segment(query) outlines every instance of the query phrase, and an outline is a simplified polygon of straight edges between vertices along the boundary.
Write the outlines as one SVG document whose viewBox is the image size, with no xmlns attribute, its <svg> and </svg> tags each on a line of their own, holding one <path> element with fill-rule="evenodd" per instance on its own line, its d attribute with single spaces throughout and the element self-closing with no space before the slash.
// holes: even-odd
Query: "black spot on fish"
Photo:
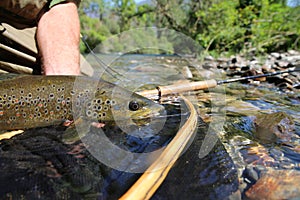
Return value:
<svg viewBox="0 0 300 200">
<path fill-rule="evenodd" d="M 90 117 L 92 113 L 89 109 L 88 111 L 87 109 L 86 114 L 89 118 Z"/>
<path fill-rule="evenodd" d="M 116 103 L 116 101 L 112 100 L 111 103 L 111 105 L 115 105 Z"/>
<path fill-rule="evenodd" d="M 54 94 L 52 93 L 50 93 L 49 96 L 50 99 L 53 99 L 54 98 Z"/>
<path fill-rule="evenodd" d="M 109 99 L 107 99 L 105 103 L 107 104 L 105 105 L 110 105 L 110 103 L 111 103 Z"/>
<path fill-rule="evenodd" d="M 96 118 L 97 118 L 97 114 L 98 116 L 97 112 L 93 112 L 93 117 Z"/>
<path fill-rule="evenodd" d="M 28 95 L 28 98 L 32 98 L 32 94 L 30 92 Z"/>
</svg>

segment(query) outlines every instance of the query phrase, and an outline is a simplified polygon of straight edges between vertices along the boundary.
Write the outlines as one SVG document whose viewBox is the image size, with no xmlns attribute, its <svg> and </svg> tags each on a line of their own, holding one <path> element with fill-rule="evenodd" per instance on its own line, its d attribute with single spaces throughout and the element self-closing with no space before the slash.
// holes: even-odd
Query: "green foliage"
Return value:
<svg viewBox="0 0 300 200">
<path fill-rule="evenodd" d="M 218 49 L 221 51 L 231 50 L 232 51 L 237 51 L 241 48 L 240 44 L 244 39 L 246 28 L 242 27 L 241 24 L 247 24 L 247 21 L 241 21 L 245 18 L 241 18 L 241 15 L 236 8 L 238 5 L 238 0 L 234 1 L 223 1 L 217 2 L 213 4 L 206 11 L 200 10 L 195 14 L 200 17 L 206 25 L 203 30 L 200 30 L 196 38 L 202 46 L 208 50 Z M 247 13 L 243 13 L 244 15 Z"/>
<path fill-rule="evenodd" d="M 257 36 L 253 38 L 253 44 L 258 47 L 262 51 L 271 51 L 286 50 L 289 48 L 299 49 L 300 45 L 299 43 L 300 31 L 300 26 L 299 22 L 300 18 L 299 14 L 300 12 L 300 7 L 290 8 L 280 3 L 273 3 L 275 4 L 266 5 L 262 7 L 260 18 L 253 24 L 253 33 Z"/>
<path fill-rule="evenodd" d="M 92 50 L 94 48 L 107 38 L 110 34 L 110 33 L 108 29 L 103 23 L 98 20 L 100 19 L 92 18 L 84 15 L 80 17 L 81 23 L 81 33 L 85 38 L 86 36 L 86 40 Z M 82 52 L 87 53 L 88 53 L 88 50 L 81 44 L 80 48 Z"/>
<path fill-rule="evenodd" d="M 82 2 L 81 7 L 79 11 L 80 15 L 82 34 L 87 36 L 87 40 L 90 46 L 94 47 L 101 43 L 112 36 L 137 27 L 147 27 L 152 26 L 171 29 L 190 37 L 208 51 L 216 53 L 226 52 L 237 53 L 251 48 L 255 48 L 257 53 L 285 50 L 292 48 L 295 49 L 300 49 L 300 25 L 299 21 L 300 6 L 296 7 L 288 7 L 285 0 L 227 0 L 229 1 L 215 0 L 200 1 L 192 0 L 166 0 L 156 1 L 156 4 L 150 4 L 136 5 L 135 0 L 115 0 L 111 1 L 101 0 L 87 0 Z M 155 45 L 158 49 L 161 43 L 170 49 L 187 54 L 191 53 L 189 49 L 185 47 L 186 41 L 179 39 L 172 35 L 155 38 L 153 38 L 153 34 L 146 34 L 137 32 L 132 34 L 133 40 L 126 42 L 117 42 L 109 44 L 107 48 L 99 47 L 98 50 L 109 49 L 113 49 L 116 51 L 128 51 L 126 45 L 130 46 L 133 41 L 135 45 L 140 46 Z M 98 18 L 92 18 L 87 16 L 86 9 L 91 5 L 97 3 L 100 14 Z M 81 44 L 81 51 L 86 51 L 85 47 Z M 159 50 L 154 53 L 162 53 Z M 138 51 L 138 53 L 149 51 Z M 162 39 L 167 41 L 162 42 Z"/>
</svg>

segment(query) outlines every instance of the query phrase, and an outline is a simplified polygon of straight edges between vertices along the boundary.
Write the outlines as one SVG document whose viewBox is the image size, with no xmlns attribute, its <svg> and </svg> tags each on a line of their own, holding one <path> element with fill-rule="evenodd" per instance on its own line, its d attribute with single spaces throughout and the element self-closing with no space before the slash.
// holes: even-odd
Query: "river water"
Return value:
<svg viewBox="0 0 300 200">
<path fill-rule="evenodd" d="M 191 148 L 187 153 L 188 158 L 181 158 L 177 167 L 170 174 L 157 194 L 158 198 L 166 195 L 172 199 L 211 197 L 213 199 L 220 199 L 231 196 L 235 198 L 263 198 L 269 195 L 285 199 L 299 197 L 300 153 L 300 107 L 299 92 L 283 92 L 271 84 L 263 83 L 259 85 L 249 85 L 238 83 L 232 83 L 225 86 L 218 86 L 214 89 L 187 93 L 186 95 L 196 106 L 202 119 L 207 123 L 208 129 L 199 133 L 201 140 L 205 142 L 205 135 L 210 134 L 209 129 L 217 124 L 223 125 L 223 129 L 217 129 L 215 133 L 219 136 L 217 143 L 204 158 L 197 157 L 202 145 L 195 140 Z M 159 56 L 124 55 L 115 57 L 103 56 L 98 56 L 105 61 L 113 68 L 127 78 L 121 77 L 121 85 L 135 91 L 146 89 L 152 89 L 159 85 L 166 85 L 176 83 L 184 84 L 185 80 L 205 80 L 214 79 L 219 80 L 229 78 L 216 70 L 203 70 L 197 62 L 187 58 L 167 56 Z M 280 173 L 279 177 L 264 182 L 264 178 L 273 173 L 272 169 Z M 258 184 L 264 184 L 269 192 L 261 191 Z M 260 127 L 264 127 L 268 131 L 259 137 Z M 266 116 L 258 126 L 255 122 L 260 120 L 261 114 Z M 176 98 L 176 94 L 167 98 L 171 102 Z M 293 182 L 287 174 L 292 174 L 296 177 Z M 180 162 L 192 163 L 193 168 Z M 269 182 L 278 182 L 278 188 Z M 120 80 L 116 80 L 115 84 L 120 84 Z M 285 188 L 289 188 L 292 192 L 287 192 Z M 203 162 L 212 155 L 209 161 Z M 283 117 L 277 117 L 283 112 Z M 287 118 L 290 123 L 284 123 Z M 191 71 L 186 72 L 187 68 Z"/>
<path fill-rule="evenodd" d="M 193 102 L 198 112 L 199 120 L 195 136 L 169 173 L 167 178 L 151 199 L 260 199 L 268 197 L 278 197 L 282 199 L 299 198 L 300 158 L 300 101 L 298 93 L 286 93 L 282 92 L 270 84 L 252 85 L 233 83 L 211 89 L 185 93 L 186 97 Z M 0 158 L 2 171 L 7 173 L 0 175 L 0 198 L 22 198 L 29 199 L 41 197 L 45 199 L 117 199 L 128 190 L 141 174 L 129 171 L 139 164 L 137 160 L 125 170 L 116 169 L 100 161 L 90 152 L 88 147 L 79 140 L 66 143 L 65 128 L 58 126 L 53 126 L 26 130 L 23 135 L 18 135 L 8 140 L 2 140 L 0 144 L 1 151 Z M 89 55 L 88 60 L 95 70 L 94 75 L 135 92 L 154 88 L 159 85 L 167 85 L 175 83 L 185 84 L 185 81 L 193 81 L 213 79 L 221 80 L 227 78 L 222 72 L 205 70 L 199 67 L 199 63 L 191 59 L 173 56 L 153 55 L 98 55 L 100 61 Z M 110 140 L 124 150 L 136 153 L 146 153 L 155 151 L 167 145 L 187 118 L 188 112 L 178 95 L 174 94 L 157 101 L 165 106 L 167 116 L 158 120 L 157 125 L 161 120 L 165 120 L 161 129 L 157 129 L 156 122 L 152 125 L 129 133 L 115 126 L 107 126 L 102 129 Z M 96 137 L 100 131 L 91 127 L 89 134 Z M 110 67 L 104 73 L 102 61 Z M 265 127 L 268 131 L 258 134 L 261 127 Z M 113 155 L 113 152 L 106 151 L 107 155 Z M 125 160 L 119 165 L 128 164 Z M 285 115 L 271 114 L 281 112 Z"/>
</svg>

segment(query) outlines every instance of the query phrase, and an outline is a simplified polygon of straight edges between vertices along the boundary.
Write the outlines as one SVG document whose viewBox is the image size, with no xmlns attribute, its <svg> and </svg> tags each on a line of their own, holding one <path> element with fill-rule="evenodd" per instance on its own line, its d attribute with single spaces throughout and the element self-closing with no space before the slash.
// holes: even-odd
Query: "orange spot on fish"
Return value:
<svg viewBox="0 0 300 200">
<path fill-rule="evenodd" d="M 22 115 L 20 113 L 16 113 L 16 117 L 20 117 Z"/>
<path fill-rule="evenodd" d="M 105 126 L 105 124 L 104 123 L 96 122 L 92 122 L 91 125 L 96 128 L 101 128 Z"/>
<path fill-rule="evenodd" d="M 50 115 L 54 115 L 54 111 L 50 111 Z"/>
<path fill-rule="evenodd" d="M 43 105 L 44 104 L 40 103 L 39 102 L 38 107 L 42 107 Z"/>
<path fill-rule="evenodd" d="M 63 124 L 63 126 L 67 126 L 66 127 L 70 126 L 73 122 L 73 120 L 66 120 Z"/>
<path fill-rule="evenodd" d="M 0 111 L 0 116 L 3 116 L 4 112 L 5 111 Z"/>
</svg>

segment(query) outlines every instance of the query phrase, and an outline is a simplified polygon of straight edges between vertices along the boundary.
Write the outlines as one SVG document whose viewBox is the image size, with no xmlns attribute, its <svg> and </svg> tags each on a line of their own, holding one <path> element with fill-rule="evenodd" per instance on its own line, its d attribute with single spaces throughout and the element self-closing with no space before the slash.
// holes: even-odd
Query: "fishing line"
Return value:
<svg viewBox="0 0 300 200">
<path fill-rule="evenodd" d="M 127 77 L 125 77 L 121 74 L 117 72 L 117 71 L 113 69 L 98 57 L 90 47 L 86 40 L 86 36 L 82 36 L 81 34 L 81 38 L 83 42 L 88 49 L 89 51 L 96 60 L 100 65 L 100 66 L 104 66 L 105 67 L 105 71 L 111 76 L 114 78 L 117 78 L 115 79 L 120 80 L 119 76 L 120 78 L 120 76 L 125 78 Z M 118 75 L 119 77 L 117 77 Z"/>
</svg>

